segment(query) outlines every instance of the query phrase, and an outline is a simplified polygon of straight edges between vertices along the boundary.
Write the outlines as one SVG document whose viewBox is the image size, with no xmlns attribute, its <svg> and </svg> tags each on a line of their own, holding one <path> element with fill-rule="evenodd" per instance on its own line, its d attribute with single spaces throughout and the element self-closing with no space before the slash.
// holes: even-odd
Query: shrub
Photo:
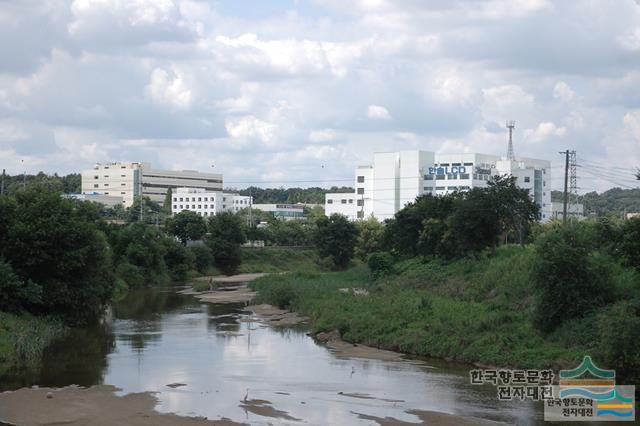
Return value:
<svg viewBox="0 0 640 426">
<path fill-rule="evenodd" d="M 577 223 L 565 226 L 553 228 L 541 236 L 536 242 L 535 256 L 532 269 L 532 276 L 536 298 L 535 309 L 535 323 L 543 332 L 550 332 L 564 321 L 573 318 L 581 317 L 611 301 L 613 282 L 612 278 L 614 263 L 610 257 L 594 251 L 594 232 L 588 225 Z"/>
<path fill-rule="evenodd" d="M 194 264 L 197 271 L 203 274 L 206 274 L 214 263 L 214 258 L 210 248 L 206 246 L 202 245 L 196 245 L 198 246 L 193 246 L 188 249 L 192 254 L 194 259 Z"/>
<path fill-rule="evenodd" d="M 22 281 L 13 271 L 9 263 L 0 260 L 0 310 L 16 312 L 28 307 L 40 304 L 42 300 L 42 288 L 30 280 Z"/>
<path fill-rule="evenodd" d="M 165 243 L 166 247 L 166 251 L 164 255 L 164 261 L 169 271 L 171 278 L 176 281 L 184 281 L 187 277 L 188 272 L 193 266 L 195 261 L 193 253 L 185 248 L 183 245 L 172 240 L 167 240 Z"/>
<path fill-rule="evenodd" d="M 145 284 L 145 278 L 141 268 L 138 267 L 127 262 L 123 262 L 117 266 L 116 271 L 116 275 L 119 279 L 123 280 L 128 287 L 133 288 L 143 287 Z"/>
<path fill-rule="evenodd" d="M 638 303 L 625 302 L 620 302 L 603 312 L 599 317 L 597 324 L 600 348 L 599 353 L 602 358 L 602 363 L 609 368 L 614 368 L 621 384 L 640 384 L 640 315 Z"/>
<path fill-rule="evenodd" d="M 281 309 L 288 309 L 294 304 L 298 296 L 292 283 L 288 282 L 277 282 L 264 287 L 261 291 L 261 297 L 265 301 L 276 306 Z"/>
<path fill-rule="evenodd" d="M 394 259 L 392 255 L 386 252 L 377 252 L 369 255 L 368 260 L 368 265 L 374 277 L 377 278 L 390 275 L 394 272 Z"/>
</svg>

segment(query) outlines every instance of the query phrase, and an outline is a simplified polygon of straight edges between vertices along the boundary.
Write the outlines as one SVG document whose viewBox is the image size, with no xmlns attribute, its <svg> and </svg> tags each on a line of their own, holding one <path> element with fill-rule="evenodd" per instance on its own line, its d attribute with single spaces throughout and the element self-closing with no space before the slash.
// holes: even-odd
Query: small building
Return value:
<svg viewBox="0 0 640 426">
<path fill-rule="evenodd" d="M 272 213 L 274 217 L 284 220 L 305 220 L 304 213 L 305 204 L 253 204 L 252 207 L 255 210 L 259 210 L 264 212 L 268 212 Z"/>
<path fill-rule="evenodd" d="M 585 219 L 584 210 L 583 204 L 579 203 L 569 203 L 567 206 L 567 218 L 581 220 Z M 552 202 L 551 205 L 552 205 L 551 218 L 558 220 L 563 220 L 564 212 L 564 202 Z"/>
<path fill-rule="evenodd" d="M 112 208 L 118 205 L 123 205 L 123 198 L 120 196 L 114 196 L 97 193 L 71 193 L 67 194 L 63 194 L 63 197 L 83 201 L 88 201 L 101 204 L 108 208 Z"/>
<path fill-rule="evenodd" d="M 171 211 L 173 215 L 182 211 L 192 211 L 202 216 L 213 216 L 222 212 L 231 212 L 235 213 L 244 208 L 248 208 L 251 204 L 251 197 L 247 196 L 243 196 L 235 193 L 227 193 L 220 191 L 208 191 L 203 188 L 177 188 L 172 194 L 172 200 Z"/>
</svg>

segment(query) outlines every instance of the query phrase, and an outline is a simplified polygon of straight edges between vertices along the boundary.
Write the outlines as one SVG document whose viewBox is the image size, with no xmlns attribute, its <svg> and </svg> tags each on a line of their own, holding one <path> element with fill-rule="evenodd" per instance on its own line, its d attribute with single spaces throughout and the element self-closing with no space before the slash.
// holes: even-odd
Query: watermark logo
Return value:
<svg viewBox="0 0 640 426">
<path fill-rule="evenodd" d="M 625 385 L 616 385 L 616 370 L 607 370 L 597 367 L 590 356 L 585 356 L 579 366 L 570 370 L 560 370 L 559 375 L 559 385 L 553 387 L 553 394 L 557 397 L 545 402 L 544 421 L 635 421 L 635 386 Z"/>
<path fill-rule="evenodd" d="M 496 387 L 498 399 L 504 401 L 522 400 L 544 401 L 544 421 L 635 421 L 635 385 L 616 385 L 616 370 L 608 370 L 597 367 L 590 356 L 585 356 L 578 367 L 568 370 L 560 370 L 556 381 L 556 376 L 552 370 L 508 370 L 478 369 L 470 370 L 470 383 L 476 385 L 490 384 Z"/>
</svg>

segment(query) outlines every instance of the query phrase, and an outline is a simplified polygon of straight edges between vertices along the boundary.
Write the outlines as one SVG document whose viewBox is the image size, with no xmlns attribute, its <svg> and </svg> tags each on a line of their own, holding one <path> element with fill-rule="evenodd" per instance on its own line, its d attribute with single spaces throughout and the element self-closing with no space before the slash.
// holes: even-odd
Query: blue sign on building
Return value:
<svg viewBox="0 0 640 426">
<path fill-rule="evenodd" d="M 450 167 L 428 167 L 428 175 L 435 175 L 456 174 L 466 174 L 466 166 L 452 166 Z"/>
</svg>

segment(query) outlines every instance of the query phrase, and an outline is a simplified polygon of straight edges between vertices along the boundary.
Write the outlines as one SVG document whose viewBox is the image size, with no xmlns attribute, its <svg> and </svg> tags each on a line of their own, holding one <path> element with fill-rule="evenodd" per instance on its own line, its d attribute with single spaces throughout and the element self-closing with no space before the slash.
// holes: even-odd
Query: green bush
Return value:
<svg viewBox="0 0 640 426">
<path fill-rule="evenodd" d="M 535 322 L 541 331 L 550 332 L 566 320 L 583 316 L 596 309 L 612 301 L 614 261 L 608 256 L 595 251 L 596 235 L 588 224 L 573 223 L 565 226 L 553 228 L 541 235 L 536 242 L 535 256 L 532 271 L 532 277 L 536 293 L 535 312 Z"/>
<path fill-rule="evenodd" d="M 288 281 L 278 281 L 264 287 L 261 292 L 259 300 L 276 306 L 281 309 L 288 309 L 296 302 L 298 295 L 294 288 L 294 284 Z"/>
<path fill-rule="evenodd" d="M 635 303 L 627 302 L 620 302 L 603 311 L 598 320 L 597 325 L 598 333 L 599 353 L 602 358 L 602 364 L 616 370 L 619 384 L 640 384 L 640 312 L 637 299 Z"/>
<path fill-rule="evenodd" d="M 116 276 L 123 281 L 130 288 L 137 288 L 145 286 L 145 278 L 141 268 L 138 267 L 127 262 L 123 262 L 118 265 L 116 269 Z"/>
<path fill-rule="evenodd" d="M 214 258 L 210 248 L 204 245 L 198 245 L 187 248 L 192 254 L 194 259 L 194 263 L 196 270 L 202 274 L 207 274 L 209 270 L 214 264 Z"/>
<path fill-rule="evenodd" d="M 165 242 L 165 248 L 164 261 L 169 271 L 172 280 L 177 281 L 183 281 L 187 278 L 189 270 L 193 268 L 195 262 L 195 258 L 193 252 L 187 249 L 181 244 L 173 240 L 167 239 Z"/>
<path fill-rule="evenodd" d="M 377 252 L 369 255 L 367 263 L 371 271 L 374 278 L 379 278 L 385 276 L 391 275 L 394 271 L 394 259 L 392 255 L 386 252 Z"/>
<path fill-rule="evenodd" d="M 197 281 L 192 284 L 192 289 L 197 292 L 202 292 L 211 290 L 212 285 L 209 284 L 209 282 L 203 281 Z"/>
<path fill-rule="evenodd" d="M 13 271 L 9 263 L 0 260 L 0 310 L 15 312 L 35 306 L 39 305 L 42 301 L 42 288 L 30 280 L 22 281 Z"/>
</svg>

